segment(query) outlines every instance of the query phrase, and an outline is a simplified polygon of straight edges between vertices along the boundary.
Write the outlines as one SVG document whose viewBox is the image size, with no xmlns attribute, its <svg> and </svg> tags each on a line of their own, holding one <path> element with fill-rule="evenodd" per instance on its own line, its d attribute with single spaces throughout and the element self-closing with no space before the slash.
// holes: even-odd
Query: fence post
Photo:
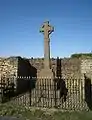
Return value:
<svg viewBox="0 0 92 120">
<path fill-rule="evenodd" d="M 2 75 L 0 73 L 0 78 L 1 88 L 0 86 L 1 90 L 1 103 L 3 103 L 3 88 L 2 83 L 3 85 L 2 79 Z"/>
<path fill-rule="evenodd" d="M 85 99 L 85 80 L 84 73 L 81 78 L 81 80 L 80 85 L 81 83 L 80 87 L 81 97 L 81 104 L 82 106 L 80 107 L 84 108 L 85 107 L 84 103 Z"/>
<path fill-rule="evenodd" d="M 33 79 L 29 79 L 29 103 L 30 101 L 29 105 L 31 106 L 31 80 Z"/>
<path fill-rule="evenodd" d="M 56 92 L 57 88 L 56 83 L 56 78 L 54 78 L 54 92 L 55 98 L 54 96 L 55 106 L 53 107 L 57 108 L 57 99 Z"/>
</svg>

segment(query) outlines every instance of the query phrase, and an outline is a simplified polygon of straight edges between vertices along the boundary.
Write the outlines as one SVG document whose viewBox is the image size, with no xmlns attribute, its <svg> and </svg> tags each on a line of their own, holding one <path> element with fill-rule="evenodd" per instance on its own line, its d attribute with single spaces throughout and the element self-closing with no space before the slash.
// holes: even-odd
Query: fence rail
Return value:
<svg viewBox="0 0 92 120">
<path fill-rule="evenodd" d="M 85 89 L 83 85 L 84 79 L 73 79 L 75 78 L 64 79 L 57 77 L 59 78 L 50 79 L 52 78 L 39 78 L 25 77 L 19 76 L 14 79 L 16 82 L 16 92 L 15 94 L 13 89 L 13 96 L 9 99 L 11 103 L 15 104 L 28 106 L 39 107 L 51 108 L 53 107 L 68 110 L 88 110 L 88 107 L 86 102 L 84 98 L 84 93 Z M 3 80 L 2 83 L 3 85 Z M 4 89 L 3 87 L 2 89 Z M 8 90 L 10 90 L 9 88 Z M 13 82 L 13 79 L 12 80 Z"/>
</svg>

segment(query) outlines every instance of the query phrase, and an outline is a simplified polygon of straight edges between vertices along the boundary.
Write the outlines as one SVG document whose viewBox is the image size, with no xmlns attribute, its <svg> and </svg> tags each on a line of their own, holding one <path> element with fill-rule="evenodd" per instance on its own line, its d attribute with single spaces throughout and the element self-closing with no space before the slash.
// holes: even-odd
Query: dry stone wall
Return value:
<svg viewBox="0 0 92 120">
<path fill-rule="evenodd" d="M 86 59 L 82 59 L 81 64 L 81 78 L 83 79 L 85 76 L 85 82 L 84 83 L 86 87 L 87 85 L 87 81 L 88 79 L 90 83 L 89 87 L 89 89 L 91 85 L 92 86 L 92 58 L 88 58 Z M 92 87 L 90 88 L 92 89 Z M 86 91 L 87 91 L 87 90 L 86 89 Z"/>
<path fill-rule="evenodd" d="M 61 66 L 58 66 L 59 67 L 61 67 L 61 71 L 60 71 L 62 75 L 63 78 L 73 77 L 78 78 L 80 78 L 81 74 L 80 66 L 81 64 L 81 60 L 76 58 L 70 59 L 72 58 L 63 58 L 65 59 L 61 59 Z M 44 67 L 44 63 L 43 59 L 30 59 L 29 62 L 30 60 L 30 64 L 34 66 L 34 68 L 35 66 L 38 72 Z M 54 71 L 56 75 L 57 70 L 57 60 L 57 59 L 51 59 L 51 67 Z"/>
<path fill-rule="evenodd" d="M 22 79 L 23 80 L 19 79 L 15 79 L 17 78 L 17 76 L 27 77 L 28 76 L 32 76 L 36 77 L 36 69 L 32 66 L 30 64 L 28 60 L 26 59 L 24 59 L 20 57 L 12 57 L 8 58 L 1 58 L 0 61 L 0 83 L 2 82 L 6 84 L 7 87 L 9 81 L 10 82 L 14 82 L 15 86 L 15 89 L 16 87 L 19 92 L 21 87 L 21 89 L 25 88 L 25 89 L 27 88 L 26 83 L 27 85 L 27 81 L 26 81 Z"/>
<path fill-rule="evenodd" d="M 0 61 L 0 75 L 5 78 L 9 77 L 13 75 L 14 77 L 14 74 L 17 75 L 17 68 L 18 62 L 17 58 L 1 58 Z"/>
<path fill-rule="evenodd" d="M 9 58 L 5 58 L 7 59 L 1 58 L 0 61 L 0 73 L 2 73 L 2 75 L 8 75 L 15 74 L 17 77 L 18 72 L 21 73 L 22 76 L 23 72 L 23 70 L 26 72 L 24 68 L 28 65 L 22 60 L 24 59 L 16 57 L 11 57 Z M 61 66 L 58 66 L 58 67 L 62 68 L 61 69 L 60 73 L 61 72 L 63 77 L 65 78 L 72 77 L 79 77 L 81 74 L 80 65 L 81 67 L 81 60 L 76 58 L 70 59 L 72 58 L 63 58 L 65 59 L 61 59 Z M 38 72 L 44 67 L 44 60 L 42 59 L 29 59 L 30 65 L 37 69 L 37 73 Z M 57 60 L 55 59 L 51 59 L 51 67 L 55 72 L 56 75 L 57 68 Z M 21 60 L 19 62 L 19 59 L 23 59 Z M 21 70 L 22 72 L 20 72 Z M 21 66 L 23 67 L 20 67 Z"/>
<path fill-rule="evenodd" d="M 92 59 L 90 58 L 88 59 L 83 59 L 81 62 L 81 73 L 85 73 L 92 72 Z"/>
<path fill-rule="evenodd" d="M 24 71 L 26 74 L 25 73 L 26 77 L 28 75 L 29 77 L 30 73 L 27 72 L 31 72 L 32 75 L 33 73 L 32 74 L 33 68 L 32 70 L 28 70 L 30 69 L 29 65 L 34 68 L 38 69 L 37 70 L 38 73 L 41 69 L 45 68 L 44 67 L 44 59 L 28 59 L 29 63 L 29 64 L 22 58 L 20 57 L 12 57 L 8 58 L 0 58 L 0 74 L 2 74 L 2 76 L 9 76 L 13 75 L 18 76 L 16 75 L 24 76 Z M 55 75 L 56 75 L 58 67 L 61 69 L 60 74 L 62 74 L 63 79 L 64 78 L 68 78 L 72 77 L 77 78 L 81 78 L 81 75 L 84 73 L 91 72 L 92 70 L 92 59 L 84 59 L 80 60 L 82 59 L 72 58 L 63 58 L 65 59 L 61 59 L 61 66 L 57 66 L 57 59 L 51 59 L 51 67 L 55 73 Z"/>
</svg>

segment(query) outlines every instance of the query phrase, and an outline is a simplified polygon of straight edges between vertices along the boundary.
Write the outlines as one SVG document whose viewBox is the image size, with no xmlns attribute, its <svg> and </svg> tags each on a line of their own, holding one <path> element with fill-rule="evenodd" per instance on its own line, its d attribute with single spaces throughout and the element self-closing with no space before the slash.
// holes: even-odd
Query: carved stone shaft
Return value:
<svg viewBox="0 0 92 120">
<path fill-rule="evenodd" d="M 54 29 L 51 25 L 50 27 L 48 20 L 46 23 L 45 21 L 42 27 L 41 26 L 40 33 L 41 31 L 44 35 L 44 69 L 50 69 L 50 40 L 49 36 L 54 30 Z"/>
</svg>

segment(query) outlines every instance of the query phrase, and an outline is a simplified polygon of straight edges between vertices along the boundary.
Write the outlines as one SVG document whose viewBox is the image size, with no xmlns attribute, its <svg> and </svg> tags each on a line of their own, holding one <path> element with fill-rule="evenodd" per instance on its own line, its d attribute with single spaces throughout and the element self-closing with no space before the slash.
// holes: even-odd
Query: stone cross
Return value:
<svg viewBox="0 0 92 120">
<path fill-rule="evenodd" d="M 54 27 L 53 27 L 49 25 L 49 21 L 48 21 L 44 22 L 44 23 L 40 29 L 40 33 L 41 31 L 44 35 L 44 69 L 50 69 L 50 40 L 49 35 L 54 31 Z"/>
</svg>

